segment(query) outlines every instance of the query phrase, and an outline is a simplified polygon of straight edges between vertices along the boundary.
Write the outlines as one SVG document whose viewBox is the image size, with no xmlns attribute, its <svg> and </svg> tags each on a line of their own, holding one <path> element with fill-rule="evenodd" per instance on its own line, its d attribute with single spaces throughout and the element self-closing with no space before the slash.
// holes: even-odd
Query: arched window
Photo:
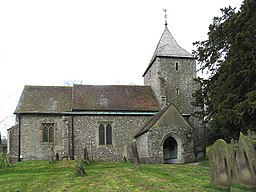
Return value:
<svg viewBox="0 0 256 192">
<path fill-rule="evenodd" d="M 55 133 L 54 132 L 54 128 L 55 124 L 53 123 L 43 123 L 42 126 L 42 142 L 49 142 L 53 143 L 54 141 L 54 137 Z"/>
<path fill-rule="evenodd" d="M 108 124 L 100 124 L 99 127 L 99 145 L 112 145 L 112 126 L 109 122 Z"/>
<path fill-rule="evenodd" d="M 55 128 L 51 127 L 49 129 L 49 142 L 54 142 L 54 129 Z"/>
<path fill-rule="evenodd" d="M 99 143 L 100 145 L 104 145 L 105 143 L 105 134 L 104 125 L 102 124 L 100 124 L 99 129 Z"/>
<path fill-rule="evenodd" d="M 48 142 L 48 128 L 44 127 L 43 130 L 43 142 Z"/>
<path fill-rule="evenodd" d="M 106 129 L 106 143 L 107 145 L 111 145 L 112 143 L 112 128 L 111 124 L 107 124 Z"/>
</svg>

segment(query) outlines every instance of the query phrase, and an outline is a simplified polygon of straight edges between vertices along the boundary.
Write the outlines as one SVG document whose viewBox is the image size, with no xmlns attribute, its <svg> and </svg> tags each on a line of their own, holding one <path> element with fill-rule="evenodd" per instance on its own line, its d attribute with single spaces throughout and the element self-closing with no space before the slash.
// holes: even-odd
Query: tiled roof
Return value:
<svg viewBox="0 0 256 192">
<path fill-rule="evenodd" d="M 36 112 L 34 113 L 43 112 L 66 112 L 71 111 L 72 91 L 72 87 L 58 86 L 25 86 L 22 93 L 17 107 L 15 111 L 15 113 L 22 113 L 31 112 L 29 113 Z"/>
<path fill-rule="evenodd" d="M 149 86 L 135 86 L 113 85 L 102 86 L 84 85 L 74 85 L 73 87 L 57 86 L 25 86 L 16 109 L 14 113 L 57 113 L 61 112 L 82 111 L 125 111 L 148 112 L 155 112 L 160 110 L 159 104 L 155 97 L 153 92 Z"/>
<path fill-rule="evenodd" d="M 150 61 L 149 65 L 145 72 L 143 76 L 144 76 L 147 71 L 150 67 L 154 61 L 156 57 L 169 57 L 194 58 L 190 53 L 178 45 L 178 44 L 167 27 L 166 26 L 159 41 L 152 58 Z"/>
<path fill-rule="evenodd" d="M 156 111 L 160 110 L 159 104 L 154 95 L 152 89 L 148 86 L 138 86 L 116 85 L 95 86 L 93 85 L 74 85 L 73 94 L 73 111 L 106 111 Z"/>
</svg>

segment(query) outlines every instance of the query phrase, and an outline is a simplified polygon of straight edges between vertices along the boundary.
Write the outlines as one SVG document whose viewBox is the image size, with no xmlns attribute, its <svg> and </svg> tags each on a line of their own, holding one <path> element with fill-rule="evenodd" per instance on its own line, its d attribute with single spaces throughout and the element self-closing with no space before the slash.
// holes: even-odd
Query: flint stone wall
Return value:
<svg viewBox="0 0 256 192">
<path fill-rule="evenodd" d="M 156 57 L 152 65 L 145 75 L 144 78 L 144 84 L 151 86 L 154 93 L 162 108 L 169 104 L 173 103 L 178 109 L 182 114 L 191 114 L 200 109 L 198 109 L 190 104 L 194 101 L 192 94 L 199 88 L 194 80 L 196 77 L 196 60 L 192 58 L 163 57 Z M 200 120 L 192 116 L 189 119 L 189 123 L 193 126 L 194 152 L 197 158 L 203 158 L 205 154 L 205 140 L 206 136 Z M 176 63 L 178 63 L 178 70 L 176 70 Z"/>
<path fill-rule="evenodd" d="M 51 150 L 49 149 L 53 146 L 55 153 L 59 153 L 61 155 L 64 153 L 65 149 L 64 150 L 63 139 L 64 139 L 63 134 L 66 131 L 67 127 L 66 122 L 62 120 L 62 116 L 58 115 L 20 115 L 21 133 L 21 153 L 23 160 L 49 160 L 51 155 Z M 54 123 L 55 125 L 55 130 L 54 143 L 50 143 L 42 142 L 42 123 Z M 16 144 L 17 148 L 18 150 L 18 144 Z M 18 142 L 18 137 L 16 141 Z"/>
<path fill-rule="evenodd" d="M 146 133 L 137 138 L 137 142 L 138 150 L 140 156 L 141 162 L 146 163 L 153 164 L 151 163 L 157 164 L 155 163 L 159 164 L 163 163 L 163 146 L 164 142 L 167 138 L 172 137 L 176 140 L 178 147 L 178 162 L 176 163 L 182 163 L 194 161 L 195 157 L 193 151 L 193 141 L 191 138 L 187 138 L 187 135 L 185 134 L 186 130 L 187 129 L 183 130 L 182 128 L 178 128 L 166 126 L 161 126 L 163 127 L 157 127 Z"/>
<path fill-rule="evenodd" d="M 134 138 L 134 135 L 139 131 L 150 116 L 73 116 L 74 138 L 74 154 L 80 158 L 83 158 L 84 148 L 87 147 L 89 153 L 89 157 L 92 157 L 96 161 L 121 161 L 125 144 L 128 146 L 128 158 L 131 159 L 131 143 Z M 72 150 L 71 131 L 71 126 L 72 120 L 69 116 L 55 115 L 21 115 L 20 121 L 21 125 L 21 153 L 23 160 L 50 160 L 51 152 L 50 148 L 53 146 L 54 152 L 60 154 L 60 159 L 66 156 L 71 157 Z M 112 127 L 112 145 L 99 145 L 98 135 L 99 135 L 98 131 L 100 123 L 111 123 Z M 42 123 L 55 123 L 55 134 L 54 143 L 46 143 L 42 142 Z M 11 149 L 10 154 L 18 156 L 18 126 L 10 131 L 11 144 L 10 149 Z"/>
<path fill-rule="evenodd" d="M 93 160 L 98 161 L 123 161 L 122 156 L 124 149 L 125 145 L 127 146 L 128 158 L 130 160 L 132 159 L 131 148 L 131 144 L 134 139 L 134 135 L 140 130 L 146 121 L 151 116 L 74 116 L 74 126 L 75 148 L 75 154 L 79 157 L 83 157 L 83 148 L 87 147 L 90 157 L 93 157 Z M 99 125 L 102 123 L 110 123 L 112 126 L 112 145 L 99 145 Z"/>
</svg>

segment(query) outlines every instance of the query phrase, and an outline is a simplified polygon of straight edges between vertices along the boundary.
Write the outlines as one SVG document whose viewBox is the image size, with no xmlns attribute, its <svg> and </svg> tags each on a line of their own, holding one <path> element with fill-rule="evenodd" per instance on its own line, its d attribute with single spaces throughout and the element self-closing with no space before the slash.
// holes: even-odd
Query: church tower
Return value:
<svg viewBox="0 0 256 192">
<path fill-rule="evenodd" d="M 205 148 L 204 143 L 204 131 L 201 125 L 200 120 L 191 115 L 197 110 L 191 103 L 195 100 L 192 95 L 197 89 L 197 86 L 194 80 L 197 77 L 196 72 L 196 58 L 191 55 L 191 54 L 181 47 L 178 44 L 167 27 L 167 21 L 165 24 L 165 28 L 155 50 L 155 51 L 151 60 L 143 75 L 144 79 L 144 85 L 151 86 L 152 89 L 162 109 L 171 104 L 175 105 L 179 111 L 192 126 L 193 130 L 194 151 L 196 157 L 203 157 Z"/>
<path fill-rule="evenodd" d="M 191 115 L 194 111 L 194 107 L 190 104 L 193 100 L 192 94 L 193 94 L 196 88 L 195 85 L 194 78 L 196 78 L 196 58 L 194 57 L 188 52 L 179 46 L 178 44 L 167 27 L 167 22 L 165 28 L 159 41 L 152 58 L 146 70 L 143 75 L 144 79 L 144 85 L 149 85 L 154 92 L 156 97 L 160 104 L 162 109 L 167 105 L 174 104 L 179 110 L 182 114 Z"/>
</svg>

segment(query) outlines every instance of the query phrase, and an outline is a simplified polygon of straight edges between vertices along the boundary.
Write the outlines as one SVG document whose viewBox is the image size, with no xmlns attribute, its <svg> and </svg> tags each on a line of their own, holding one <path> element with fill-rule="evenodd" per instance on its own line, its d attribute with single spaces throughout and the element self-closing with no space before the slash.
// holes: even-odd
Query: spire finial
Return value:
<svg viewBox="0 0 256 192">
<path fill-rule="evenodd" d="M 163 9 L 164 13 L 165 12 L 164 16 L 165 20 L 165 25 L 167 28 L 168 23 L 167 22 L 167 9 Z"/>
</svg>

